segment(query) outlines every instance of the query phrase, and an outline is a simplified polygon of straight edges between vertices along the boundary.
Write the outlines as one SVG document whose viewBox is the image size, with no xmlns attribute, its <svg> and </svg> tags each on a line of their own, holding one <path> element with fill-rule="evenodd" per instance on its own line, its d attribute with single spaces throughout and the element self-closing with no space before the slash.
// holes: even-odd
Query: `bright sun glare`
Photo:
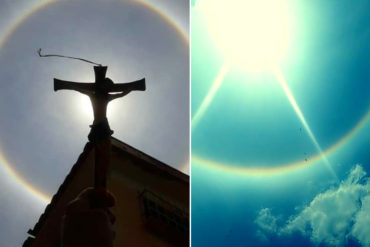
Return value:
<svg viewBox="0 0 370 247">
<path fill-rule="evenodd" d="M 287 6 L 283 0 L 204 0 L 199 0 L 199 6 L 200 10 L 205 19 L 207 27 L 216 45 L 224 54 L 229 63 L 235 66 L 241 66 L 248 70 L 259 70 L 270 69 L 272 63 L 278 63 L 281 58 L 286 54 L 290 35 L 290 24 Z"/>
<path fill-rule="evenodd" d="M 88 119 L 92 122 L 94 118 L 92 105 L 90 100 L 88 96 L 81 93 L 75 92 L 73 92 L 75 99 L 76 100 L 74 105 L 76 106 L 77 115 L 80 120 L 84 120 Z M 111 101 L 108 105 L 107 110 L 107 115 L 108 119 L 110 119 L 114 118 L 116 111 L 116 106 L 115 101 Z M 77 73 L 71 77 L 76 78 L 80 78 L 79 81 L 85 82 L 89 82 L 91 83 L 95 81 L 92 77 L 91 79 L 91 74 L 77 74 Z"/>
<path fill-rule="evenodd" d="M 287 55 L 287 50 L 291 36 L 291 25 L 292 21 L 285 0 L 200 0 L 196 2 L 199 10 L 206 23 L 209 32 L 213 39 L 215 44 L 225 55 L 225 62 L 219 71 L 207 95 L 193 115 L 191 122 L 193 131 L 204 115 L 222 84 L 231 66 L 237 66 L 247 71 L 254 71 L 269 70 L 274 73 L 289 101 L 317 150 L 321 155 L 324 162 L 329 169 L 334 178 L 338 179 L 335 172 L 330 164 L 295 99 L 279 67 L 279 63 L 283 57 Z"/>
<path fill-rule="evenodd" d="M 88 117 L 92 119 L 93 117 L 93 112 L 90 100 L 88 96 L 80 94 L 78 98 L 79 99 L 79 103 L 77 105 L 79 109 L 78 109 L 80 114 L 83 114 L 83 117 Z"/>
<path fill-rule="evenodd" d="M 93 116 L 93 111 L 91 102 L 88 96 L 81 94 L 79 94 L 77 99 L 78 101 L 76 104 L 79 118 L 87 119 L 85 118 L 89 119 L 92 123 L 94 117 Z M 114 101 L 113 101 L 108 104 L 107 113 L 107 115 L 109 118 L 110 119 L 114 118 L 116 109 L 116 104 L 115 106 Z"/>
</svg>

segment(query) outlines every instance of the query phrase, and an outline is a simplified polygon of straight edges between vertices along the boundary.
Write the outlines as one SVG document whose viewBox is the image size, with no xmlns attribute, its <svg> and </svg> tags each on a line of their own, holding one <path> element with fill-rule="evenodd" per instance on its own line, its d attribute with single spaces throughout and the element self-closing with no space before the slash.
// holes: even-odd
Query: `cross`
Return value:
<svg viewBox="0 0 370 247">
<path fill-rule="evenodd" d="M 93 126 L 107 122 L 106 114 L 107 106 L 110 101 L 120 97 L 124 96 L 130 92 L 136 90 L 145 91 L 145 78 L 133 82 L 127 83 L 114 84 L 112 80 L 105 77 L 107 69 L 107 66 L 94 66 L 95 76 L 95 83 L 89 83 L 73 82 L 61 80 L 54 78 L 54 91 L 65 89 L 70 90 L 74 90 L 87 95 L 90 99 L 92 103 L 94 115 L 94 119 Z"/>
<path fill-rule="evenodd" d="M 106 177 L 110 160 L 110 137 L 113 133 L 109 126 L 109 124 L 106 116 L 107 106 L 110 101 L 124 96 L 132 91 L 145 91 L 145 78 L 133 82 L 116 84 L 110 79 L 106 77 L 107 66 L 94 66 L 95 78 L 95 82 L 89 83 L 74 82 L 61 80 L 54 78 L 54 91 L 63 90 L 74 90 L 89 96 L 93 107 L 94 119 L 88 138 L 94 145 L 95 149 L 95 187 L 106 187 Z"/>
</svg>

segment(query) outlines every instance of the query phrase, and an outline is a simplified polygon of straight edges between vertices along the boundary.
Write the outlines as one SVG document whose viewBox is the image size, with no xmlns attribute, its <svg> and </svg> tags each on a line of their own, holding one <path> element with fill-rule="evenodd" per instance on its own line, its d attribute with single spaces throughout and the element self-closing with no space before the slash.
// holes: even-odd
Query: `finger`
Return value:
<svg viewBox="0 0 370 247">
<path fill-rule="evenodd" d="M 104 189 L 95 189 L 90 187 L 83 190 L 77 197 L 77 198 L 72 201 L 67 205 L 66 214 L 68 214 L 76 212 L 80 212 L 88 210 L 92 208 L 104 208 L 113 207 L 115 203 L 115 199 L 112 193 Z"/>
<path fill-rule="evenodd" d="M 115 223 L 116 219 L 116 218 L 112 212 L 108 209 L 105 209 L 105 213 L 106 213 L 112 225 Z"/>
<path fill-rule="evenodd" d="M 71 214 L 76 213 L 83 212 L 90 209 L 90 201 L 86 199 L 82 199 L 78 197 L 74 200 L 68 203 L 65 214 Z"/>
<path fill-rule="evenodd" d="M 113 207 L 115 204 L 115 199 L 113 195 L 111 193 L 104 189 L 96 189 L 90 194 L 89 195 L 89 199 L 91 203 L 94 207 L 104 208 L 109 207 Z"/>
<path fill-rule="evenodd" d="M 109 220 L 107 213 L 102 209 L 94 209 L 83 213 L 79 213 L 71 215 L 67 215 L 63 218 L 62 231 L 62 237 L 65 244 L 64 246 L 112 246 L 114 235 L 113 227 Z"/>
</svg>

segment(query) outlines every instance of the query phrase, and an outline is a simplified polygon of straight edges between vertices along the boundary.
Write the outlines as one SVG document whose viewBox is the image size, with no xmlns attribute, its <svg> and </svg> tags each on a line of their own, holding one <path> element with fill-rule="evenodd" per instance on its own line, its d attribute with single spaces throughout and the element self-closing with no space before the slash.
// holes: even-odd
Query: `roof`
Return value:
<svg viewBox="0 0 370 247">
<path fill-rule="evenodd" d="M 128 153 L 147 162 L 140 163 L 140 165 L 147 169 L 154 170 L 161 173 L 174 179 L 180 180 L 182 182 L 189 184 L 189 176 L 174 168 L 158 160 L 123 142 L 113 137 L 111 137 L 112 148 L 122 152 Z M 85 146 L 83 151 L 78 158 L 77 162 L 73 166 L 63 182 L 59 188 L 57 192 L 52 198 L 50 203 L 46 207 L 44 213 L 40 217 L 38 221 L 35 225 L 33 229 L 28 229 L 28 234 L 35 236 L 38 234 L 45 222 L 51 212 L 56 205 L 66 189 L 68 184 L 70 183 L 75 175 L 81 164 L 83 164 L 92 150 L 94 146 L 90 141 Z M 33 238 L 29 236 L 24 243 L 22 247 L 27 247 L 31 245 Z"/>
<path fill-rule="evenodd" d="M 113 149 L 115 147 L 119 149 L 119 150 L 123 150 L 133 155 L 146 161 L 152 165 L 151 167 L 146 167 L 149 168 L 154 168 L 168 174 L 168 175 L 173 176 L 173 177 L 183 181 L 184 182 L 189 183 L 189 176 L 178 170 L 156 159 L 125 143 L 113 137 L 112 138 L 111 137 Z M 141 164 L 144 166 L 144 163 Z"/>
</svg>

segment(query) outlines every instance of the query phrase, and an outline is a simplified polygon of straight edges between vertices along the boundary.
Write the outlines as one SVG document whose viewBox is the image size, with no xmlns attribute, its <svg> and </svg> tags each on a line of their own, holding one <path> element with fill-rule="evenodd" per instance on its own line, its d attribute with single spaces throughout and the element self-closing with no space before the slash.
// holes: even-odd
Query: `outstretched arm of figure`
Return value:
<svg viewBox="0 0 370 247">
<path fill-rule="evenodd" d="M 93 93 L 93 92 L 95 88 L 95 83 L 88 83 L 74 82 L 61 80 L 54 78 L 54 91 L 63 90 L 74 90 L 84 94 L 90 95 L 89 94 Z"/>
<path fill-rule="evenodd" d="M 114 99 L 122 97 L 126 95 L 132 91 L 130 90 L 126 90 L 120 93 L 114 94 L 109 94 L 109 101 L 114 100 Z"/>
<path fill-rule="evenodd" d="M 92 96 L 90 95 L 94 92 L 89 90 L 75 89 L 75 91 L 77 91 L 88 96 Z"/>
</svg>

